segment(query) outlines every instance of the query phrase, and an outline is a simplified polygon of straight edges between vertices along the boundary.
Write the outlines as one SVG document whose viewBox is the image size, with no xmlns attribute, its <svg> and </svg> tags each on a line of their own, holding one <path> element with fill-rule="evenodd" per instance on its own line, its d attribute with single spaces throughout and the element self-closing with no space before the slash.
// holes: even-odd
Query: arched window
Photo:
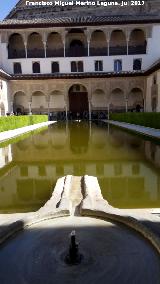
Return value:
<svg viewBox="0 0 160 284">
<path fill-rule="evenodd" d="M 57 62 L 52 62 L 52 73 L 59 73 L 59 63 Z"/>
<path fill-rule="evenodd" d="M 95 71 L 103 71 L 103 61 L 95 61 Z"/>
<path fill-rule="evenodd" d="M 83 62 L 82 61 L 78 61 L 78 72 L 83 72 Z"/>
<path fill-rule="evenodd" d="M 72 40 L 72 42 L 70 44 L 70 55 L 73 56 L 85 56 L 85 48 L 83 42 L 80 40 Z"/>
<path fill-rule="evenodd" d="M 83 61 L 72 61 L 71 64 L 71 72 L 83 72 Z"/>
<path fill-rule="evenodd" d="M 22 72 L 21 63 L 14 63 L 14 69 L 13 67 L 14 71 L 14 74 L 21 74 Z"/>
<path fill-rule="evenodd" d="M 114 72 L 121 72 L 122 70 L 122 61 L 120 60 L 115 60 L 114 63 Z"/>
<path fill-rule="evenodd" d="M 40 73 L 40 63 L 38 62 L 34 62 L 33 65 L 33 73 Z"/>
<path fill-rule="evenodd" d="M 77 72 L 77 66 L 75 61 L 72 61 L 71 64 L 71 72 Z"/>
<path fill-rule="evenodd" d="M 142 63 L 141 60 L 142 59 L 134 59 L 133 64 L 133 70 L 141 70 L 141 64 L 142 66 L 141 62 Z"/>
</svg>

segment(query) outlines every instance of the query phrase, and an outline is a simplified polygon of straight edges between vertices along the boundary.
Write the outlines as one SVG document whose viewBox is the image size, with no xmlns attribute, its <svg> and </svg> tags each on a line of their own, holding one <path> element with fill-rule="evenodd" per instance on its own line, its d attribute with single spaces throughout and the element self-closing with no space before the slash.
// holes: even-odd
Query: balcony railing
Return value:
<svg viewBox="0 0 160 284">
<path fill-rule="evenodd" d="M 26 57 L 25 50 L 18 50 L 10 48 L 8 50 L 8 59 L 11 59 L 24 58 Z"/>
<path fill-rule="evenodd" d="M 49 57 L 63 57 L 64 55 L 64 49 L 63 48 L 59 49 L 51 49 L 47 48 L 46 52 L 46 56 Z"/>
<path fill-rule="evenodd" d="M 109 55 L 112 55 L 110 56 L 115 55 L 126 55 L 127 53 L 127 46 L 113 46 L 115 47 L 111 46 L 110 45 L 109 51 Z"/>
<path fill-rule="evenodd" d="M 130 46 L 128 48 L 128 53 L 129 55 L 138 54 L 146 54 L 146 44 L 144 45 Z"/>
<path fill-rule="evenodd" d="M 74 48 L 70 49 L 66 49 L 65 52 L 66 57 L 84 57 L 88 56 L 88 49 L 86 48 Z M 110 56 L 117 55 L 127 55 L 127 46 L 115 46 L 117 47 L 110 46 L 109 49 L 109 54 Z M 26 58 L 25 50 L 17 50 L 9 47 L 8 52 L 8 58 L 11 59 Z M 145 45 L 129 46 L 128 47 L 128 53 L 129 55 L 140 54 L 146 54 L 146 43 Z M 43 58 L 45 57 L 45 53 L 44 49 L 28 49 L 27 52 L 27 57 L 30 58 Z M 107 56 L 108 54 L 108 48 L 93 48 L 91 47 L 89 51 L 90 56 Z M 64 57 L 64 48 L 52 50 L 47 48 L 46 53 L 46 57 Z"/>
<path fill-rule="evenodd" d="M 107 46 L 106 48 L 92 48 L 91 46 L 90 51 L 90 56 L 107 56 L 108 54 Z"/>
<path fill-rule="evenodd" d="M 45 57 L 45 53 L 43 49 L 28 49 L 27 52 L 27 57 L 30 58 L 44 58 Z"/>
</svg>

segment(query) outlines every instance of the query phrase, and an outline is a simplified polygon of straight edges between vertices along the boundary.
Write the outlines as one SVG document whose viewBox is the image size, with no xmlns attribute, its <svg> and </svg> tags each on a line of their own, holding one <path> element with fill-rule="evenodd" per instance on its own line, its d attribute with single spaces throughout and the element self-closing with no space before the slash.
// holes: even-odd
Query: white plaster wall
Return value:
<svg viewBox="0 0 160 284">
<path fill-rule="evenodd" d="M 152 38 L 148 38 L 147 54 L 143 55 L 139 55 L 107 56 L 78 57 L 62 58 L 64 57 L 58 58 L 49 58 L 17 59 L 8 59 L 7 48 L 7 43 L 1 43 L 0 46 L 1 55 L 0 58 L 1 67 L 9 73 L 13 74 L 13 62 L 21 62 L 22 66 L 22 73 L 27 74 L 32 74 L 32 62 L 36 61 L 40 62 L 41 66 L 41 73 L 51 73 L 51 63 L 54 61 L 59 61 L 60 65 L 60 73 L 71 73 L 70 62 L 75 61 L 82 60 L 84 63 L 84 72 L 94 72 L 94 61 L 99 60 L 103 60 L 103 66 L 104 72 L 112 72 L 114 69 L 114 59 L 121 59 L 122 63 L 123 71 L 133 71 L 133 59 L 138 58 L 142 58 L 142 70 L 149 68 L 154 62 L 160 58 L 160 24 L 155 24 L 152 31 Z"/>
<path fill-rule="evenodd" d="M 7 59 L 6 62 L 3 62 L 3 67 L 5 71 L 11 74 L 13 74 L 13 63 L 17 62 L 21 63 L 22 69 L 22 73 L 25 74 L 33 74 L 32 67 L 32 62 L 36 62 L 35 61 L 40 63 L 40 69 L 42 74 L 50 74 L 51 72 L 51 63 L 54 61 L 59 62 L 60 69 L 60 73 L 71 73 L 71 61 L 83 61 L 84 71 L 85 72 L 94 72 L 94 67 L 95 61 L 100 60 L 104 61 L 103 62 L 103 71 L 106 72 L 113 72 L 114 70 L 114 59 L 118 59 L 122 60 L 122 67 L 123 71 L 132 71 L 133 69 L 133 59 L 136 58 L 141 58 L 142 60 L 142 69 L 146 69 L 147 67 L 146 58 L 147 60 L 147 55 L 135 55 L 131 56 L 106 56 L 74 57 L 70 58 L 68 57 L 62 58 L 64 57 L 56 58 L 37 58 L 29 59 L 31 58 L 25 59 Z"/>
<path fill-rule="evenodd" d="M 8 111 L 9 113 L 9 100 L 10 102 L 9 98 L 8 85 L 7 81 L 4 80 L 0 78 L 0 79 L 2 82 L 2 89 L 0 89 L 0 106 L 2 102 L 3 105 L 4 103 L 5 111 L 5 115 Z M 1 115 L 1 111 L 0 113 Z"/>
</svg>

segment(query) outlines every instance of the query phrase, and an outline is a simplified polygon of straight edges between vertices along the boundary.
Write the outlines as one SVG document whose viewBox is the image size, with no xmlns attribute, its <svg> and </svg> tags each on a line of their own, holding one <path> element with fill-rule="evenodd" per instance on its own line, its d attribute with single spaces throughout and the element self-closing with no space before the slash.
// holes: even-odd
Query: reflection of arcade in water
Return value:
<svg viewBox="0 0 160 284">
<path fill-rule="evenodd" d="M 53 125 L 52 127 L 17 143 L 1 149 L 0 190 L 0 210 L 6 212 L 19 211 L 29 211 L 36 210 L 43 205 L 50 196 L 58 178 L 67 174 L 76 175 L 86 175 L 97 176 L 101 186 L 103 196 L 108 200 L 110 204 L 116 207 L 128 208 L 141 207 L 160 207 L 160 183 L 159 166 L 156 162 L 160 156 L 160 148 L 151 142 L 142 140 L 136 136 L 131 135 L 113 127 L 109 128 L 102 126 L 97 126 L 94 124 L 89 127 L 87 122 L 85 123 L 74 122 L 67 125 L 61 123 Z M 154 148 L 156 151 L 156 160 L 154 153 Z"/>
<path fill-rule="evenodd" d="M 72 126 L 73 127 L 69 129 L 70 141 L 70 149 L 73 153 L 78 154 L 86 153 L 88 151 L 89 141 L 89 129 L 88 124 L 86 124 L 78 122 L 74 122 Z M 82 134 L 83 132 L 83 136 Z"/>
</svg>

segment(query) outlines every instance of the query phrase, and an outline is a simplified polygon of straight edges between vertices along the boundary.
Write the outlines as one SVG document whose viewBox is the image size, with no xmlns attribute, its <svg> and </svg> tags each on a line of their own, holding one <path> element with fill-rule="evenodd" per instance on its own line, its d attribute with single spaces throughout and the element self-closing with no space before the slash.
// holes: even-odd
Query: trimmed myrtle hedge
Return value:
<svg viewBox="0 0 160 284">
<path fill-rule="evenodd" d="M 118 121 L 123 122 L 139 125 L 140 125 L 153 128 L 160 129 L 160 113 L 117 113 L 113 114 L 110 114 L 110 120 Z"/>
<path fill-rule="evenodd" d="M 7 130 L 11 130 L 22 127 L 32 125 L 34 124 L 43 122 L 48 121 L 48 119 L 47 115 L 26 115 L 22 116 L 14 116 L 0 117 L 0 132 L 7 131 Z"/>
</svg>

